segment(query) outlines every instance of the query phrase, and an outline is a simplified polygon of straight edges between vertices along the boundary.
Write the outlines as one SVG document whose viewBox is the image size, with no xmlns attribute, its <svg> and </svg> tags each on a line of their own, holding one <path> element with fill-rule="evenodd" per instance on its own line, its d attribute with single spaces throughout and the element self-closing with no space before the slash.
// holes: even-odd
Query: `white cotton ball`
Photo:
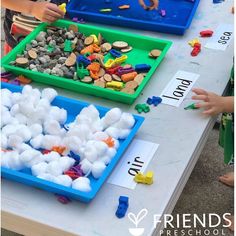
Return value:
<svg viewBox="0 0 236 236">
<path fill-rule="evenodd" d="M 91 128 L 92 132 L 94 133 L 95 132 L 102 131 L 104 129 L 104 125 L 102 121 L 102 120 L 99 119 L 99 120 L 93 122 Z"/>
<path fill-rule="evenodd" d="M 21 113 L 18 113 L 14 115 L 16 119 L 17 119 L 20 124 L 27 124 L 28 119 L 25 115 Z"/>
<path fill-rule="evenodd" d="M 42 124 L 42 123 L 47 115 L 48 111 L 49 110 L 45 109 L 42 107 L 37 106 L 31 114 L 27 122 L 27 126 L 28 124 L 29 126 L 36 123 Z"/>
<path fill-rule="evenodd" d="M 88 178 L 84 177 L 80 177 L 76 179 L 72 182 L 72 188 L 75 189 L 85 192 L 87 192 L 91 191 L 90 180 Z"/>
<path fill-rule="evenodd" d="M 8 147 L 13 147 L 11 148 L 16 147 L 19 145 L 23 143 L 23 138 L 18 135 L 12 134 L 13 135 L 9 135 L 8 140 Z"/>
<path fill-rule="evenodd" d="M 92 169 L 92 163 L 90 162 L 86 159 L 85 159 L 80 162 L 81 166 L 81 169 L 85 175 L 89 173 Z"/>
<path fill-rule="evenodd" d="M 33 89 L 31 85 L 25 85 L 22 90 L 22 94 L 31 94 Z"/>
<path fill-rule="evenodd" d="M 12 102 L 11 98 L 12 92 L 10 90 L 6 89 L 1 89 L 1 104 L 9 108 L 12 106 Z"/>
<path fill-rule="evenodd" d="M 37 107 L 43 108 L 43 109 L 48 111 L 50 107 L 50 102 L 46 99 L 42 98 L 44 99 L 40 99 L 37 105 Z"/>
<path fill-rule="evenodd" d="M 2 134 L 1 135 L 1 147 L 2 149 L 6 149 L 8 146 L 8 141 L 6 135 Z"/>
<path fill-rule="evenodd" d="M 51 103 L 57 95 L 57 91 L 51 88 L 46 88 L 42 90 L 41 97 L 44 99 L 46 99 Z"/>
<path fill-rule="evenodd" d="M 65 137 L 62 141 L 63 146 L 66 146 L 68 150 L 70 150 L 77 154 L 79 151 L 82 143 L 80 139 L 81 138 L 79 138 L 75 136 L 71 136 L 69 137 Z"/>
<path fill-rule="evenodd" d="M 115 148 L 109 148 L 106 153 L 106 154 L 109 158 L 113 158 L 116 154 L 117 152 Z"/>
<path fill-rule="evenodd" d="M 39 89 L 33 89 L 31 95 L 31 100 L 34 106 L 36 106 L 37 105 L 39 101 L 41 96 L 41 91 L 40 93 Z"/>
<path fill-rule="evenodd" d="M 13 116 L 17 114 L 18 112 L 19 114 L 19 104 L 15 104 L 11 107 L 10 112 L 10 114 Z"/>
<path fill-rule="evenodd" d="M 123 139 L 127 138 L 131 131 L 131 129 L 122 129 L 120 130 L 119 139 Z"/>
<path fill-rule="evenodd" d="M 43 125 L 44 129 L 44 133 L 47 134 L 55 135 L 59 135 L 61 131 L 61 127 L 58 121 L 54 120 L 46 120 Z"/>
<path fill-rule="evenodd" d="M 69 129 L 68 133 L 67 131 L 67 136 L 75 136 L 79 137 L 82 141 L 87 140 L 90 135 L 91 135 L 91 131 L 89 126 L 86 124 L 79 124 L 81 125 L 76 125 Z"/>
<path fill-rule="evenodd" d="M 16 151 L 10 151 L 6 153 L 6 155 L 8 159 L 8 165 L 10 169 L 16 170 L 20 170 L 24 168 L 24 166 L 19 157 L 19 153 Z"/>
<path fill-rule="evenodd" d="M 113 126 L 120 129 L 130 129 L 134 126 L 135 122 L 135 120 L 132 114 L 128 113 L 123 113 L 121 116 L 120 120 L 116 123 Z"/>
<path fill-rule="evenodd" d="M 31 133 L 30 129 L 26 126 L 21 126 L 23 127 L 18 128 L 15 133 L 17 135 L 21 137 L 22 137 L 22 138 L 24 142 L 28 142 L 31 138 Z"/>
<path fill-rule="evenodd" d="M 63 172 L 67 171 L 68 170 L 74 165 L 75 161 L 74 159 L 67 156 L 64 156 L 58 159 L 60 160 L 58 161 L 60 166 L 61 166 Z"/>
<path fill-rule="evenodd" d="M 12 117 L 9 111 L 7 111 L 2 114 L 1 115 L 1 127 L 2 127 L 10 123 L 10 121 L 12 118 Z"/>
<path fill-rule="evenodd" d="M 92 120 L 89 116 L 85 115 L 83 115 L 79 114 L 79 116 L 78 114 L 76 118 L 75 121 L 76 119 L 76 124 L 80 126 L 81 125 L 85 125 L 89 126 L 90 130 L 91 129 L 90 125 L 91 126 L 93 121 Z"/>
<path fill-rule="evenodd" d="M 102 174 L 106 167 L 107 166 L 103 163 L 105 162 L 97 161 L 93 163 L 92 170 L 92 174 L 94 178 L 98 179 Z"/>
<path fill-rule="evenodd" d="M 54 176 L 57 176 L 62 174 L 63 172 L 62 168 L 59 163 L 58 161 L 53 161 L 51 162 L 47 165 L 47 167 L 46 172 Z"/>
<path fill-rule="evenodd" d="M 114 127 L 110 127 L 106 129 L 105 132 L 110 136 L 113 138 L 118 139 L 120 134 L 120 129 Z"/>
<path fill-rule="evenodd" d="M 38 149 L 42 147 L 42 141 L 44 136 L 41 134 L 38 135 L 30 140 L 30 144 L 33 148 Z"/>
<path fill-rule="evenodd" d="M 61 138 L 59 136 L 51 135 L 45 135 L 43 138 L 42 142 L 42 146 L 44 149 L 51 150 L 53 146 L 60 146 L 61 142 Z"/>
<path fill-rule="evenodd" d="M 102 157 L 98 160 L 104 163 L 106 165 L 108 165 L 110 162 L 112 158 L 106 155 Z"/>
<path fill-rule="evenodd" d="M 7 152 L 1 151 L 1 166 L 7 168 L 9 168 L 8 161 L 9 160 L 8 156 L 7 154 L 6 156 Z"/>
<path fill-rule="evenodd" d="M 14 148 L 15 149 L 20 153 L 22 153 L 27 150 L 31 150 L 33 148 L 29 145 L 24 143 L 21 143 L 21 144 Z"/>
<path fill-rule="evenodd" d="M 42 130 L 43 130 L 41 125 L 39 124 L 33 124 L 29 126 L 29 128 L 31 132 L 32 138 L 33 138 L 41 134 L 42 134 Z"/>
<path fill-rule="evenodd" d="M 5 106 L 1 104 L 1 115 L 5 112 L 9 111 L 8 107 Z"/>
<path fill-rule="evenodd" d="M 8 124 L 17 125 L 21 123 L 18 121 L 19 120 L 14 117 L 11 117 Z"/>
<path fill-rule="evenodd" d="M 39 151 L 32 149 L 28 149 L 30 150 L 26 150 L 20 154 L 20 159 L 27 167 L 31 167 L 32 166 L 43 161 L 41 157 L 40 158 L 41 154 Z"/>
<path fill-rule="evenodd" d="M 109 137 L 107 133 L 100 131 L 95 133 L 94 133 L 92 137 L 92 139 L 100 141 L 105 140 Z"/>
<path fill-rule="evenodd" d="M 55 183 L 68 187 L 72 186 L 71 185 L 73 180 L 67 175 L 60 175 L 56 177 L 54 181 Z"/>
<path fill-rule="evenodd" d="M 21 93 L 12 93 L 11 97 L 12 103 L 13 104 L 19 103 L 21 99 L 22 95 Z"/>
<path fill-rule="evenodd" d="M 66 122 L 67 118 L 67 111 L 65 109 L 54 106 L 52 106 L 49 111 L 48 117 L 51 119 L 56 120 L 61 124 L 64 124 Z"/>
<path fill-rule="evenodd" d="M 118 140 L 117 139 L 113 139 L 114 141 L 114 148 L 117 150 L 119 148 L 120 144 Z"/>
<path fill-rule="evenodd" d="M 93 163 L 93 162 L 97 160 L 98 157 L 96 149 L 92 144 L 88 144 L 85 146 L 84 153 L 84 158 L 85 158 L 89 161 Z"/>
<path fill-rule="evenodd" d="M 18 128 L 14 125 L 7 125 L 3 127 L 2 130 L 2 134 L 6 135 L 6 137 L 7 137 L 12 134 L 16 134 L 15 133 L 17 129 Z"/>
<path fill-rule="evenodd" d="M 44 173 L 42 174 L 37 176 L 38 178 L 52 182 L 54 182 L 56 178 L 56 177 L 48 173 Z"/>
<path fill-rule="evenodd" d="M 36 176 L 41 175 L 45 173 L 46 173 L 46 171 L 48 164 L 44 162 L 40 162 L 42 163 L 39 163 L 35 165 L 34 165 L 31 167 L 32 175 Z"/>
<path fill-rule="evenodd" d="M 48 153 L 43 155 L 43 160 L 47 162 L 58 161 L 60 158 L 60 154 L 54 151 L 52 151 Z"/>
<path fill-rule="evenodd" d="M 105 142 L 101 141 L 94 141 L 94 146 L 96 149 L 98 157 L 103 155 L 107 152 L 108 148 L 107 144 Z"/>
<path fill-rule="evenodd" d="M 26 100 L 28 101 L 23 101 L 19 103 L 19 109 L 21 113 L 28 117 L 31 116 L 31 115 L 34 111 L 34 106 L 32 101 L 30 100 Z M 30 97 L 29 99 L 31 99 Z"/>
<path fill-rule="evenodd" d="M 102 119 L 103 125 L 104 123 L 104 128 L 106 128 L 118 121 L 119 121 L 119 120 L 121 117 L 122 113 L 121 109 L 117 108 L 112 108 L 114 109 L 109 110 L 106 114 Z"/>
<path fill-rule="evenodd" d="M 99 119 L 99 113 L 95 106 L 93 105 L 89 105 L 89 106 L 82 109 L 79 115 L 80 116 L 85 116 L 89 117 L 92 121 L 95 121 Z"/>
</svg>

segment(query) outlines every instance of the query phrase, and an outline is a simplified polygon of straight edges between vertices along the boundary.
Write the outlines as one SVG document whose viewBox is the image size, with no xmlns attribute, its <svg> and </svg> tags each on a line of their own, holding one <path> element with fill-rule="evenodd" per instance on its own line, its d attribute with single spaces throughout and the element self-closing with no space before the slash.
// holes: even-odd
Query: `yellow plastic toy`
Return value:
<svg viewBox="0 0 236 236">
<path fill-rule="evenodd" d="M 192 47 L 194 47 L 195 43 L 200 43 L 200 40 L 197 38 L 194 39 L 189 41 L 188 44 Z"/>
<path fill-rule="evenodd" d="M 145 176 L 144 174 L 143 174 L 139 172 L 139 173 L 135 175 L 134 180 L 135 182 L 140 183 L 146 184 L 150 185 L 153 184 L 153 177 L 154 173 L 152 171 L 148 171 Z"/>
<path fill-rule="evenodd" d="M 92 36 L 94 38 L 94 42 L 92 43 L 98 44 L 98 39 L 96 35 L 92 34 L 93 35 L 89 35 Z"/>
<path fill-rule="evenodd" d="M 62 10 L 65 14 L 66 12 L 66 3 L 63 3 L 58 6 L 60 10 Z"/>
<path fill-rule="evenodd" d="M 123 87 L 123 83 L 121 82 L 115 81 L 111 81 L 113 82 L 108 82 L 106 83 L 106 87 L 111 88 L 117 90 L 121 90 Z"/>
</svg>

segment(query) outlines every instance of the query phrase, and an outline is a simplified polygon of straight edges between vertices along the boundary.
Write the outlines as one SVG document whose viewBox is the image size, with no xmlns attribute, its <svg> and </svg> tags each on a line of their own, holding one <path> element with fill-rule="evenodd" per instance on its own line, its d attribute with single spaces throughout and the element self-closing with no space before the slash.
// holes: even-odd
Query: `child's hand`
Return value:
<svg viewBox="0 0 236 236">
<path fill-rule="evenodd" d="M 200 103 L 196 103 L 195 106 L 199 108 L 203 108 L 204 110 L 203 114 L 213 116 L 218 114 L 224 112 L 225 108 L 225 98 L 227 97 L 223 97 L 211 92 L 208 92 L 202 89 L 196 88 L 192 89 L 192 91 L 198 95 L 196 95 L 192 96 L 192 99 L 195 100 L 200 100 L 204 102 Z"/>
<path fill-rule="evenodd" d="M 34 2 L 32 10 L 32 15 L 36 18 L 43 22 L 46 22 L 51 23 L 59 19 L 64 17 L 64 12 L 60 10 L 56 4 L 45 2 Z"/>
<path fill-rule="evenodd" d="M 145 5 L 144 0 L 139 0 L 139 3 L 145 10 L 148 9 L 150 10 L 157 9 L 159 4 L 159 0 L 150 0 L 151 4 L 150 7 L 146 6 L 146 3 Z"/>
</svg>

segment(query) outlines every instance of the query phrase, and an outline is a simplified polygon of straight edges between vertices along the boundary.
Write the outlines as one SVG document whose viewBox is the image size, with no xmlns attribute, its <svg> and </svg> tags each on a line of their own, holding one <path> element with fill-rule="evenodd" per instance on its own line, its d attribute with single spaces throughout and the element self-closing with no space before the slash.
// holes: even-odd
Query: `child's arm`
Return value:
<svg viewBox="0 0 236 236">
<path fill-rule="evenodd" d="M 150 0 L 151 4 L 152 5 L 148 8 L 144 2 L 144 0 L 139 0 L 139 3 L 145 10 L 148 9 L 150 10 L 157 9 L 159 4 L 159 0 Z"/>
<path fill-rule="evenodd" d="M 208 92 L 202 89 L 196 88 L 192 89 L 192 91 L 198 95 L 196 95 L 192 96 L 192 99 L 195 100 L 200 100 L 204 102 L 195 104 L 196 107 L 200 108 L 204 108 L 204 110 L 203 114 L 209 115 L 213 115 L 211 116 L 224 112 L 234 112 L 234 97 L 232 96 L 227 97 L 223 97 L 211 92 Z"/>
<path fill-rule="evenodd" d="M 40 20 L 40 21 L 52 23 L 53 22 L 60 18 L 63 18 L 64 14 L 63 11 L 60 10 L 57 5 L 52 3 L 46 2 L 35 2 L 28 0 L 23 0 L 19 1 L 15 0 L 2 0 L 1 3 L 2 3 L 2 7 L 15 11 L 27 14 L 29 14 Z"/>
</svg>

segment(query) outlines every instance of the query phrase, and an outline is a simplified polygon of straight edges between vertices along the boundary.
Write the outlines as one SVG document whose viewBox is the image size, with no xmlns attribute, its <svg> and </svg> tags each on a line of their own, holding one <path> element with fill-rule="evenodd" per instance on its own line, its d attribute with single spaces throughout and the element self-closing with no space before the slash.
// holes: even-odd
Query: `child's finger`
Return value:
<svg viewBox="0 0 236 236">
<path fill-rule="evenodd" d="M 48 8 L 47 14 L 58 19 L 59 18 L 63 17 L 62 16 L 56 12 L 49 9 Z"/>
<path fill-rule="evenodd" d="M 62 17 L 64 16 L 64 12 L 58 8 L 59 7 L 55 4 L 50 3 L 49 5 L 48 3 L 48 9 L 49 9 L 54 12 L 58 13 L 60 16 L 61 17 Z"/>
<path fill-rule="evenodd" d="M 204 115 L 215 115 L 215 111 L 214 108 L 212 108 L 207 110 L 206 110 L 202 112 Z"/>
<path fill-rule="evenodd" d="M 209 102 L 206 102 L 202 103 L 197 103 L 194 105 L 198 108 L 205 108 L 210 107 L 210 103 Z"/>
<path fill-rule="evenodd" d="M 208 101 L 208 96 L 206 95 L 196 95 L 192 96 L 192 99 L 195 100 L 199 100 Z"/>
<path fill-rule="evenodd" d="M 207 95 L 208 94 L 205 90 L 198 88 L 193 88 L 192 91 L 198 95 Z"/>
<path fill-rule="evenodd" d="M 45 22 L 51 23 L 57 20 L 59 18 L 57 18 L 50 16 L 45 16 L 44 19 Z"/>
</svg>

